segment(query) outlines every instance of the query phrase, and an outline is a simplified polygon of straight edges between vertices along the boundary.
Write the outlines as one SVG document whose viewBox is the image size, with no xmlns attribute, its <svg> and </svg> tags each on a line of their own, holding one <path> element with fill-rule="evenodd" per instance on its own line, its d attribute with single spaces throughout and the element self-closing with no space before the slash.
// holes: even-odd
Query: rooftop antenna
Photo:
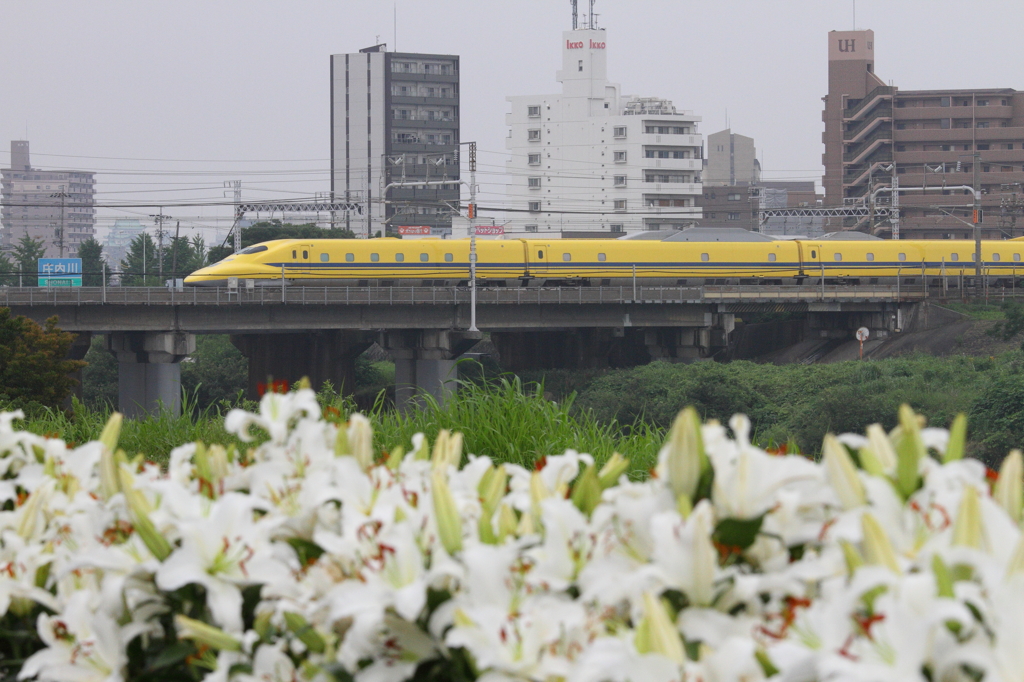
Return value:
<svg viewBox="0 0 1024 682">
<path fill-rule="evenodd" d="M 853 16 L 853 30 L 856 30 L 856 0 L 852 0 Z"/>
<path fill-rule="evenodd" d="M 589 13 L 589 27 L 592 31 L 597 28 L 594 12 L 594 6 L 595 0 L 589 0 L 589 4 L 590 8 Z"/>
<path fill-rule="evenodd" d="M 393 3 L 393 50 L 397 52 L 397 3 Z"/>
<path fill-rule="evenodd" d="M 572 29 L 577 31 L 578 25 L 578 19 L 577 0 L 569 0 L 572 8 Z"/>
</svg>

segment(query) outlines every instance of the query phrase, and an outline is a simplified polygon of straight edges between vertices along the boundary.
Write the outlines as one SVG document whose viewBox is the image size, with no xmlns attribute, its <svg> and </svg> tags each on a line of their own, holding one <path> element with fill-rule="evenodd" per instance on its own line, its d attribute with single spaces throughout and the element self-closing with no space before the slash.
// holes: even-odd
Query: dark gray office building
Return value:
<svg viewBox="0 0 1024 682">
<path fill-rule="evenodd" d="M 426 232 L 437 236 L 451 233 L 451 215 L 459 209 L 459 56 L 388 52 L 382 44 L 351 54 L 331 55 L 331 188 L 335 199 L 360 202 L 364 215 L 352 213 L 344 219 L 344 225 L 360 236 L 383 234 Z"/>
</svg>

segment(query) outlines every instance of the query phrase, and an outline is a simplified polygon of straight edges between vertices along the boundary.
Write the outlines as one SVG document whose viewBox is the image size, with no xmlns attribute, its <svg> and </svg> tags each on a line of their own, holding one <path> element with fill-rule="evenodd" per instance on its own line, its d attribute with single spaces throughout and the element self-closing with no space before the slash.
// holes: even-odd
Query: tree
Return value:
<svg viewBox="0 0 1024 682">
<path fill-rule="evenodd" d="M 10 260 L 5 252 L 0 251 L 0 286 L 5 285 L 13 285 L 17 284 L 17 276 L 14 274 L 15 266 Z"/>
<path fill-rule="evenodd" d="M 163 269 L 166 279 L 183 278 L 206 265 L 206 251 L 205 242 L 201 236 L 197 235 L 190 240 L 186 237 L 171 238 L 169 244 L 163 249 Z"/>
<path fill-rule="evenodd" d="M 18 272 L 21 276 L 20 283 L 24 286 L 37 286 L 38 266 L 38 260 L 44 257 L 46 249 L 44 239 L 34 239 L 26 233 L 19 239 L 14 248 L 13 252 Z"/>
<path fill-rule="evenodd" d="M 0 307 L 0 391 L 16 405 L 34 402 L 49 407 L 59 409 L 67 398 L 76 383 L 69 375 L 86 365 L 83 361 L 66 359 L 76 335 L 57 328 L 57 317 L 48 318 L 44 328 L 24 316 L 12 316 L 9 309 Z"/>
<path fill-rule="evenodd" d="M 159 264 L 156 244 L 148 233 L 143 232 L 130 243 L 128 251 L 125 257 L 121 262 L 121 286 L 162 286 L 159 275 Z"/>
<path fill-rule="evenodd" d="M 90 237 L 81 243 L 78 250 L 78 257 L 82 259 L 83 286 L 102 286 L 104 269 L 102 251 L 102 246 L 94 238 Z"/>
</svg>

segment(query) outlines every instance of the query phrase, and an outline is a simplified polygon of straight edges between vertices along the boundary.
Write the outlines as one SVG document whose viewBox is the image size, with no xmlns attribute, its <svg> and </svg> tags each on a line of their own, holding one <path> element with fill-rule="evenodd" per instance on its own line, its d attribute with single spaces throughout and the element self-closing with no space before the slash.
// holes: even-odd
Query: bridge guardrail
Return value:
<svg viewBox="0 0 1024 682">
<path fill-rule="evenodd" d="M 470 289 L 466 287 L 311 287 L 289 286 L 285 290 L 283 299 L 280 287 L 260 287 L 250 291 L 211 287 L 197 287 L 176 291 L 161 287 L 82 287 L 73 288 L 0 287 L 0 306 L 155 305 L 159 306 L 264 305 L 461 305 L 470 303 Z M 476 301 L 481 306 L 526 304 L 559 305 L 616 304 L 668 304 L 743 301 L 911 301 L 942 297 L 920 285 L 819 286 L 807 285 L 758 286 L 707 285 L 694 287 L 630 286 L 531 288 L 479 288 Z M 993 296 L 1021 296 L 1020 290 L 1006 291 L 989 289 Z"/>
</svg>

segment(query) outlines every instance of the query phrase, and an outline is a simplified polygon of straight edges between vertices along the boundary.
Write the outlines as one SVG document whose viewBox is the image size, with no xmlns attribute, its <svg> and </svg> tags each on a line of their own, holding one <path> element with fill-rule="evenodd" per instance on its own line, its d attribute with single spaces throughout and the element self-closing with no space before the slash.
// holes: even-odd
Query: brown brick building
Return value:
<svg viewBox="0 0 1024 682">
<path fill-rule="evenodd" d="M 886 84 L 875 74 L 873 30 L 835 31 L 829 33 L 829 81 L 823 116 L 825 204 L 835 206 L 860 200 L 882 187 L 891 187 L 894 173 L 899 179 L 900 238 L 968 238 L 972 236 L 972 192 L 949 188 L 973 184 L 975 153 L 979 154 L 979 181 L 983 211 L 982 236 L 989 240 L 1024 235 L 1024 93 L 1011 89 L 904 90 Z M 868 219 L 846 221 L 846 227 L 888 236 L 893 228 L 887 219 L 876 219 L 872 229 Z M 876 194 L 880 203 L 890 201 L 890 191 Z"/>
</svg>

